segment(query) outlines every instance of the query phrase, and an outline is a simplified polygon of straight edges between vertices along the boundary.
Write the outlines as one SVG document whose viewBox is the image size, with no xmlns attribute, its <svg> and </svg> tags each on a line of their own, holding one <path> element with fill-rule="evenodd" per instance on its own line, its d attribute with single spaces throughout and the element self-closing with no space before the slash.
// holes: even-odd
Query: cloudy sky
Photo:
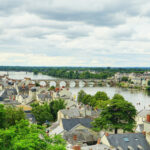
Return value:
<svg viewBox="0 0 150 150">
<path fill-rule="evenodd" d="M 98 67 L 107 66 L 120 67 L 135 66 L 139 67 L 144 66 L 150 66 L 150 0 L 0 0 L 0 65 L 35 66 L 100 66 Z"/>
</svg>

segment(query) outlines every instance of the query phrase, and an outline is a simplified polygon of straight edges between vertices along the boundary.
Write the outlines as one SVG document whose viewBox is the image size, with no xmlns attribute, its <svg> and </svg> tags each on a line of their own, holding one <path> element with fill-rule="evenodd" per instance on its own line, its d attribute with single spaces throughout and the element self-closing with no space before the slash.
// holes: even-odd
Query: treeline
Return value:
<svg viewBox="0 0 150 150">
<path fill-rule="evenodd" d="M 138 73 L 143 73 L 146 71 L 150 71 L 150 68 L 123 68 L 105 67 L 31 67 L 21 66 L 23 67 L 17 66 L 0 66 L 0 71 L 21 71 L 32 72 L 35 74 L 41 73 L 45 75 L 61 78 L 74 79 L 106 79 L 113 76 L 116 72 L 125 73 L 133 73 L 131 72 Z"/>
</svg>

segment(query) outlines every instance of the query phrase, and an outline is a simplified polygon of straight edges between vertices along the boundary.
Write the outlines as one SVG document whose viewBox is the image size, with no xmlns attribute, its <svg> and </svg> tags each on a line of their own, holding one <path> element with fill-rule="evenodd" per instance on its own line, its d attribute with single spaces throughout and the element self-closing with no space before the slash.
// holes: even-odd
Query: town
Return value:
<svg viewBox="0 0 150 150">
<path fill-rule="evenodd" d="M 93 96 L 90 95 L 81 90 L 76 98 L 69 90 L 69 83 L 62 86 L 56 82 L 56 86 L 50 86 L 50 84 L 45 84 L 41 85 L 40 82 L 33 81 L 32 79 L 27 77 L 22 80 L 11 79 L 6 75 L 0 76 L 0 120 L 1 118 L 0 127 L 2 128 L 14 126 L 18 126 L 16 121 L 20 122 L 24 119 L 29 121 L 30 125 L 43 125 L 46 136 L 51 137 L 59 136 L 60 140 L 65 140 L 54 142 L 58 145 L 54 148 L 49 148 L 52 149 L 84 150 L 150 150 L 150 110 L 144 109 L 138 112 L 132 104 L 128 102 L 120 95 L 116 93 L 111 100 L 104 91 L 99 91 Z M 150 73 L 146 72 L 140 76 L 132 73 L 129 74 L 125 73 L 117 73 L 110 79 L 101 81 L 95 80 L 93 85 L 97 85 L 101 82 L 105 87 L 106 83 L 111 85 L 115 83 L 116 86 L 119 83 L 124 84 L 124 87 L 140 87 L 144 89 L 149 86 Z M 0 146 L 7 149 L 7 145 L 4 141 L 4 132 L 0 131 Z M 7 124 L 3 124 L 4 114 L 2 114 L 2 109 L 8 112 L 8 119 Z M 79 86 L 79 81 L 76 81 L 77 86 Z M 40 140 L 44 139 L 41 134 Z M 10 138 L 7 134 L 6 138 Z"/>
</svg>

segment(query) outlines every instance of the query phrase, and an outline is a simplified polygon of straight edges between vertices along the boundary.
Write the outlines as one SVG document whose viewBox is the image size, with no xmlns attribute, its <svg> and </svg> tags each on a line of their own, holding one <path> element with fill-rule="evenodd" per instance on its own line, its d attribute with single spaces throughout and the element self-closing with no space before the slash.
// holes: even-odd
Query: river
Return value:
<svg viewBox="0 0 150 150">
<path fill-rule="evenodd" d="M 93 95 L 98 91 L 103 91 L 107 93 L 110 98 L 116 93 L 118 93 L 122 95 L 126 100 L 134 104 L 137 109 L 137 110 L 141 110 L 145 108 L 148 109 L 150 109 L 150 93 L 148 93 L 144 91 L 140 91 L 128 89 L 119 88 L 115 87 L 81 87 L 77 88 L 75 87 L 71 87 L 70 90 L 71 91 L 73 95 L 77 97 L 77 93 L 82 89 L 87 93 Z M 40 74 L 36 75 L 30 72 L 8 72 L 9 76 L 9 78 L 16 79 L 24 79 L 24 77 L 28 77 L 34 80 L 41 79 L 45 80 L 48 79 L 58 79 L 53 77 Z M 7 74 L 7 72 L 4 72 L 0 71 L 0 75 Z M 137 105 L 137 103 L 140 103 L 140 105 Z"/>
</svg>

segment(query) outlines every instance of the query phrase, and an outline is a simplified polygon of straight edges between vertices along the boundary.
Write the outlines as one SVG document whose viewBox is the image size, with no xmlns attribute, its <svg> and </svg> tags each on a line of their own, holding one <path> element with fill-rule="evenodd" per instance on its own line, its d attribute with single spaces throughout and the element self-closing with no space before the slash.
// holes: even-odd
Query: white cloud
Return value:
<svg viewBox="0 0 150 150">
<path fill-rule="evenodd" d="M 100 1 L 96 0 L 58 0 L 47 0 L 43 1 L 37 0 L 36 2 L 32 0 L 21 0 L 23 1 L 15 0 L 11 1 L 7 0 L 5 2 L 0 0 L 0 26 L 0 65 L 13 65 L 56 66 L 149 66 L 150 50 L 149 52 L 150 46 L 150 15 L 149 11 L 150 7 L 150 2 L 147 0 L 134 0 L 130 1 L 114 0 L 113 4 L 111 0 L 104 0 Z"/>
</svg>

